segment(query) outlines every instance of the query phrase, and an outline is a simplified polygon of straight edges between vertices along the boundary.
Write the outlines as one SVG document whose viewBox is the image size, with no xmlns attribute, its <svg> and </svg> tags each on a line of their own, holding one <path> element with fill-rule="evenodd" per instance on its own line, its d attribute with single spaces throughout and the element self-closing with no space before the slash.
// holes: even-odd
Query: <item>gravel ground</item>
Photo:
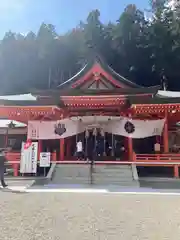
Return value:
<svg viewBox="0 0 180 240">
<path fill-rule="evenodd" d="M 90 240 L 94 239 L 101 240 L 116 240 L 121 239 L 126 240 L 134 240 L 138 239 L 145 240 L 164 240 L 168 239 L 175 240 L 179 239 L 180 233 L 180 201 L 178 196 L 127 195 L 103 194 L 91 193 L 87 194 L 81 193 L 22 193 L 20 194 L 8 192 L 0 192 L 0 239 L 6 240 L 47 240 L 51 239 L 56 240 L 60 239 L 65 240 Z"/>
</svg>

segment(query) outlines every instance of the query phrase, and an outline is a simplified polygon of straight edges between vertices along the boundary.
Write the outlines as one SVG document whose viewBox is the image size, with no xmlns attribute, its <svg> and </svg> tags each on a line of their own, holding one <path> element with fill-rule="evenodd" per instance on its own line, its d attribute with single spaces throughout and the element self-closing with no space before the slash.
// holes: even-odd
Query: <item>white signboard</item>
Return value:
<svg viewBox="0 0 180 240">
<path fill-rule="evenodd" d="M 25 144 L 27 144 L 23 142 L 22 144 L 21 153 L 20 171 L 22 173 L 36 173 L 37 171 L 37 167 L 38 149 L 38 143 L 36 142 L 32 142 L 26 149 Z"/>
<path fill-rule="evenodd" d="M 50 165 L 50 161 L 51 153 L 49 152 L 41 152 L 40 155 L 40 167 L 49 167 Z"/>
</svg>

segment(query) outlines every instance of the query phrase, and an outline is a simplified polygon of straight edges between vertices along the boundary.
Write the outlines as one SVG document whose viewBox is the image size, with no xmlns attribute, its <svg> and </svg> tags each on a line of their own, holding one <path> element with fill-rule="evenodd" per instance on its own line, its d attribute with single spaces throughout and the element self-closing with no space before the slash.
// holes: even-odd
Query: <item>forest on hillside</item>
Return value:
<svg viewBox="0 0 180 240">
<path fill-rule="evenodd" d="M 168 89 L 173 90 L 180 90 L 180 5 L 177 5 L 172 8 L 167 5 L 165 0 L 151 0 L 150 6 L 148 11 L 151 15 L 150 19 L 145 18 L 146 12 L 140 10 L 133 4 L 127 6 L 115 23 L 103 24 L 100 20 L 100 14 L 99 10 L 94 10 L 88 14 L 86 21 L 81 22 L 75 28 L 63 35 L 58 35 L 55 28 L 52 24 L 42 23 L 37 34 L 30 32 L 25 36 L 11 31 L 7 32 L 0 43 L 0 94 L 11 94 L 28 92 L 32 89 L 41 89 L 56 88 L 59 84 L 75 74 L 85 65 L 90 55 L 94 53 L 98 54 L 116 71 L 123 76 L 134 82 L 144 86 L 148 86 L 160 84 L 163 81 L 167 83 Z"/>
</svg>

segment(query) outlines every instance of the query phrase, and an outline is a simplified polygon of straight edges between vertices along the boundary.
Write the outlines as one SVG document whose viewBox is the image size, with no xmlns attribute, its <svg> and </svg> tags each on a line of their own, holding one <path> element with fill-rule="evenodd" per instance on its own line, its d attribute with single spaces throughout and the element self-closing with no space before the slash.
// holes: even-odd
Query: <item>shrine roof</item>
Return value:
<svg viewBox="0 0 180 240">
<path fill-rule="evenodd" d="M 115 85 L 118 87 L 119 84 L 122 84 L 126 86 L 126 87 L 135 88 L 139 88 L 143 87 L 139 85 L 135 83 L 134 83 L 126 78 L 119 74 L 115 71 L 100 57 L 96 55 L 96 56 L 91 58 L 85 66 L 76 74 L 75 75 L 59 85 L 58 88 L 63 89 L 61 88 L 66 88 L 70 87 L 78 81 L 90 71 L 92 70 L 92 73 L 95 68 L 96 65 L 100 65 L 101 68 L 107 73 L 111 75 L 115 82 Z"/>
<path fill-rule="evenodd" d="M 4 100 L 19 101 L 36 101 L 36 97 L 34 96 L 30 93 L 26 94 L 22 94 L 12 95 L 8 95 L 0 96 L 0 100 Z"/>
<path fill-rule="evenodd" d="M 33 91 L 33 94 L 37 96 L 38 98 L 45 97 L 53 97 L 74 96 L 96 96 L 98 99 L 98 96 L 109 95 L 109 96 L 118 95 L 126 96 L 131 95 L 145 94 L 149 94 L 156 95 L 156 94 L 160 88 L 160 86 L 158 85 L 156 86 L 149 87 L 133 88 L 117 88 L 112 90 L 108 89 L 90 90 L 92 89 L 71 89 L 47 90 L 37 91 Z"/>
<path fill-rule="evenodd" d="M 19 128 L 27 126 L 27 125 L 18 121 L 13 121 L 6 119 L 0 119 L 0 128 L 6 128 L 11 124 L 15 125 L 14 126 L 14 127 Z"/>
<path fill-rule="evenodd" d="M 20 100 L 0 100 L 0 105 L 3 106 L 50 106 L 55 105 L 51 102 L 48 102 L 48 101 L 45 103 L 44 103 L 40 101 L 36 101 Z"/>
<path fill-rule="evenodd" d="M 83 90 L 83 89 L 56 90 L 36 91 L 35 95 L 37 100 L 14 100 L 0 99 L 0 106 L 15 107 L 29 107 L 27 106 L 36 107 L 57 107 L 62 108 L 70 104 L 70 106 L 84 103 L 89 104 L 101 103 L 102 104 L 107 102 L 115 101 L 121 99 L 127 99 L 130 97 L 135 97 L 149 96 L 150 98 L 156 94 L 160 86 L 156 86 L 154 87 L 141 88 L 121 89 L 116 89 L 112 92 L 109 90 L 102 90 L 98 91 L 98 93 L 88 89 Z M 144 99 L 140 98 L 143 103 Z M 18 98 L 13 98 L 16 99 Z"/>
<path fill-rule="evenodd" d="M 156 96 L 152 98 L 133 97 L 129 97 L 129 101 L 131 105 L 136 105 L 141 104 L 145 105 L 154 104 L 180 104 L 180 98 L 178 97 L 168 98 L 170 97 L 162 97 L 164 98 Z"/>
<path fill-rule="evenodd" d="M 180 98 L 180 92 L 176 91 L 164 91 L 166 90 L 162 91 L 164 90 L 160 90 L 157 92 L 157 96 L 163 98 Z"/>
</svg>

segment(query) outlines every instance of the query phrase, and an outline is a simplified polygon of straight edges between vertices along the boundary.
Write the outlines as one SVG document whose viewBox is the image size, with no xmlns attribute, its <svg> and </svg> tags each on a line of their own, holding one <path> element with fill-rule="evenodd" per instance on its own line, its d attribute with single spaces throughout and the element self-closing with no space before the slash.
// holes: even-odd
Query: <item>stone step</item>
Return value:
<svg viewBox="0 0 180 240">
<path fill-rule="evenodd" d="M 88 176 L 69 176 L 65 175 L 67 176 L 63 175 L 55 175 L 54 179 L 59 178 L 63 178 L 76 179 L 88 179 L 89 178 L 89 174 Z"/>
<path fill-rule="evenodd" d="M 131 171 L 125 172 L 116 172 L 118 171 L 112 172 L 111 171 L 105 172 L 101 172 L 93 171 L 94 174 L 99 175 L 108 175 L 106 176 L 110 175 L 114 175 L 125 176 L 132 176 L 132 172 Z"/>
<path fill-rule="evenodd" d="M 131 171 L 131 166 L 129 165 L 94 165 L 96 169 L 125 169 L 123 170 L 127 169 L 130 169 Z"/>
<path fill-rule="evenodd" d="M 89 173 L 84 174 L 86 173 L 72 173 L 74 174 L 70 173 L 65 173 L 59 172 L 57 173 L 56 171 L 56 174 L 60 175 L 58 176 L 67 177 L 65 176 L 72 177 L 86 177 L 90 175 Z"/>
<path fill-rule="evenodd" d="M 91 185 L 90 182 L 86 182 L 78 181 L 74 182 L 66 180 L 67 181 L 60 181 L 51 183 L 53 182 L 49 183 L 54 185 L 55 183 L 55 185 L 62 184 L 77 185 L 77 184 L 80 185 Z M 96 185 L 100 185 L 102 184 L 98 184 Z"/>
<path fill-rule="evenodd" d="M 72 168 L 73 169 L 77 169 L 82 168 L 80 169 L 85 168 L 83 169 L 88 168 L 89 168 L 89 164 L 58 164 L 57 163 L 56 168 L 61 168 L 68 169 Z"/>
<path fill-rule="evenodd" d="M 121 179 L 133 179 L 133 178 L 132 174 L 113 174 L 115 175 L 111 174 L 102 174 L 92 173 L 92 174 L 94 177 L 104 179 L 105 177 L 105 179 L 109 178 L 112 179 L 110 178 Z M 64 174 L 66 173 L 59 173 L 59 172 L 55 174 L 59 175 L 57 176 L 62 178 L 64 177 L 79 178 L 77 177 L 85 178 L 90 176 L 90 173 L 86 174 L 82 173 L 70 174 L 71 173 Z"/>
<path fill-rule="evenodd" d="M 119 171 L 105 171 L 101 170 L 103 171 L 98 171 L 95 169 L 94 168 L 93 172 L 99 174 L 111 174 L 116 175 L 114 174 L 123 175 L 128 175 L 132 174 L 132 171 L 121 171 L 123 170 Z"/>
<path fill-rule="evenodd" d="M 107 185 L 128 186 L 134 186 L 138 187 L 139 186 L 138 181 L 134 181 L 131 166 L 127 165 L 94 165 L 93 168 L 92 178 L 94 186 L 95 185 Z M 91 180 L 90 171 L 91 168 L 89 164 L 87 165 L 58 165 L 55 169 L 54 176 L 50 184 L 90 184 Z"/>
<path fill-rule="evenodd" d="M 122 178 L 113 177 L 115 178 L 111 177 L 112 178 L 108 177 L 103 177 L 93 176 L 95 175 L 91 176 L 95 179 L 105 181 L 108 179 L 110 181 L 116 180 L 119 181 L 132 181 L 135 179 L 131 178 L 124 178 L 126 177 Z"/>
<path fill-rule="evenodd" d="M 112 177 L 110 176 L 117 177 L 123 177 L 121 178 L 126 177 L 127 177 L 131 178 L 132 176 L 132 174 L 130 173 L 126 174 L 120 173 L 114 173 L 116 174 L 110 173 L 105 173 L 107 174 L 99 173 L 101 174 L 97 173 L 91 173 L 94 174 L 96 176 L 101 176 Z"/>
<path fill-rule="evenodd" d="M 75 170 L 77 171 L 73 170 L 66 170 L 60 169 L 56 169 L 56 171 L 64 173 L 73 173 L 71 174 L 78 173 L 87 173 L 91 170 L 86 171 L 88 170 Z"/>
<path fill-rule="evenodd" d="M 75 182 L 88 182 L 91 180 L 89 179 L 79 178 L 73 179 L 75 178 L 70 178 L 66 177 L 68 178 L 60 178 L 54 179 L 54 182 L 59 181 L 71 181 L 72 183 Z"/>
<path fill-rule="evenodd" d="M 65 171 L 87 171 L 90 169 L 90 165 L 89 167 L 82 168 L 84 167 L 75 168 L 71 167 L 72 168 L 66 168 L 68 167 L 59 166 L 61 167 L 56 167 L 56 169 L 59 169 Z"/>
<path fill-rule="evenodd" d="M 95 179 L 106 180 L 108 179 L 110 181 L 114 180 L 123 181 L 132 181 L 133 179 L 133 177 L 122 177 L 108 176 L 110 177 L 102 176 L 93 175 L 91 176 Z M 62 179 L 66 178 L 73 179 L 87 179 L 89 178 L 90 180 L 90 175 L 88 176 L 71 176 L 65 175 L 61 176 L 63 175 L 57 175 L 59 176 L 55 176 L 54 179 Z"/>
<path fill-rule="evenodd" d="M 99 181 L 104 182 L 102 181 L 107 182 L 107 181 L 110 182 L 131 182 L 135 180 L 131 179 L 124 179 L 110 178 L 112 179 L 108 178 L 93 178 L 94 181 Z"/>
<path fill-rule="evenodd" d="M 131 177 L 132 176 L 132 172 L 125 172 L 127 173 L 119 172 L 100 172 L 100 173 L 95 171 L 94 173 L 94 171 L 92 172 L 94 175 L 105 176 L 120 176 L 121 177 L 126 176 Z"/>
<path fill-rule="evenodd" d="M 139 184 L 136 182 L 111 182 L 107 181 L 107 182 L 102 181 L 104 182 L 98 181 L 99 182 L 95 181 L 92 183 L 95 185 L 114 185 L 115 187 L 115 185 L 119 186 L 123 186 L 126 187 L 124 186 L 129 187 L 139 187 Z"/>
<path fill-rule="evenodd" d="M 116 179 L 111 178 L 110 180 L 110 178 L 106 179 L 97 178 L 93 178 L 94 181 L 103 181 L 107 182 L 105 181 L 114 182 L 112 181 L 117 182 L 132 182 L 135 180 L 131 179 L 118 179 L 114 178 Z"/>
<path fill-rule="evenodd" d="M 64 183 L 77 184 L 82 183 L 80 184 L 90 183 L 90 179 L 86 178 L 73 178 L 66 177 L 62 178 L 57 178 L 53 179 L 53 180 L 54 185 L 56 183 Z"/>
</svg>

